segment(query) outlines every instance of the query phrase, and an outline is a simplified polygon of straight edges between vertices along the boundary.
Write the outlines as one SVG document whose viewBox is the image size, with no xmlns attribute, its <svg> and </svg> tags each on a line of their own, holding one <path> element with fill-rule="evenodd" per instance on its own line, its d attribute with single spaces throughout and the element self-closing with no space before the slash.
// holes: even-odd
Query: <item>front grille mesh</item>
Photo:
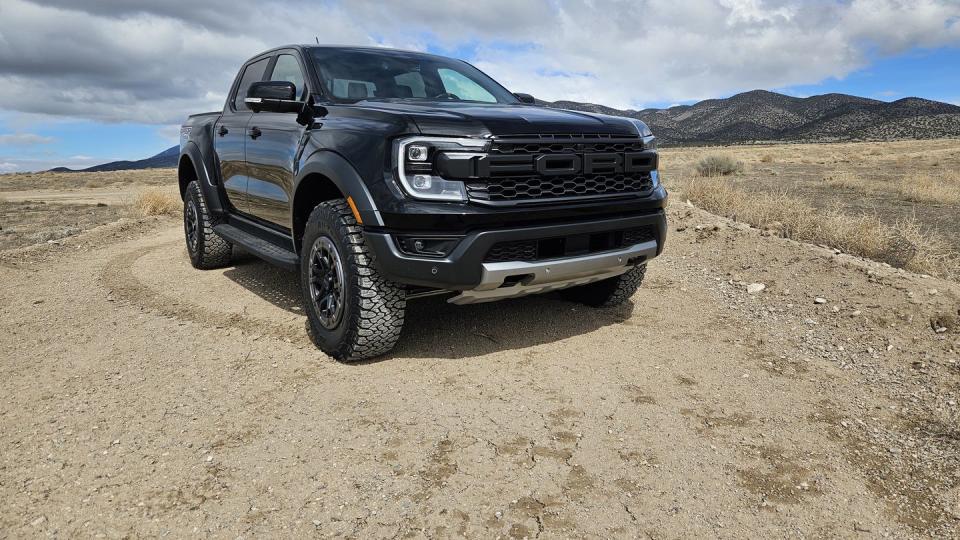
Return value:
<svg viewBox="0 0 960 540">
<path fill-rule="evenodd" d="M 594 153 L 613 152 L 640 151 L 644 149 L 641 140 L 626 142 L 552 142 L 548 141 L 540 142 L 520 142 L 516 143 L 504 142 L 496 142 L 491 149 L 491 153 L 511 155 L 534 154 L 579 153 Z"/>
<path fill-rule="evenodd" d="M 652 174 L 645 172 L 626 174 L 526 175 L 512 175 L 470 180 L 466 184 L 468 195 L 472 200 L 507 203 L 516 203 L 561 198 L 642 194 L 653 189 Z M 645 150 L 641 139 L 623 136 L 596 134 L 558 134 L 500 137 L 492 143 L 489 154 L 498 155 L 584 154 L 619 152 L 637 152 Z"/>
<path fill-rule="evenodd" d="M 557 238 L 536 239 L 500 242 L 493 245 L 484 258 L 484 262 L 499 262 L 532 261 L 549 258 L 543 254 L 540 248 L 541 242 L 556 242 Z M 604 246 L 604 249 L 591 250 L 590 253 L 613 249 L 619 249 L 656 239 L 655 229 L 650 226 L 619 231 L 610 231 L 596 234 L 603 235 L 610 235 L 610 243 Z"/>
<path fill-rule="evenodd" d="M 525 261 L 537 260 L 537 240 L 523 240 L 521 241 L 515 241 L 501 242 L 496 244 L 490 249 L 485 258 L 485 262 Z"/>
<path fill-rule="evenodd" d="M 652 228 L 646 227 L 644 228 L 632 229 L 624 231 L 623 236 L 622 247 L 630 246 L 651 240 L 654 240 L 656 237 Z"/>
<path fill-rule="evenodd" d="M 648 172 L 641 175 L 632 176 L 620 175 L 606 175 L 550 176 L 505 177 L 492 179 L 485 181 L 471 181 L 466 185 L 469 196 L 474 199 L 494 201 L 511 201 L 533 199 L 544 199 L 562 197 L 592 196 L 643 192 L 652 188 L 652 180 Z"/>
</svg>

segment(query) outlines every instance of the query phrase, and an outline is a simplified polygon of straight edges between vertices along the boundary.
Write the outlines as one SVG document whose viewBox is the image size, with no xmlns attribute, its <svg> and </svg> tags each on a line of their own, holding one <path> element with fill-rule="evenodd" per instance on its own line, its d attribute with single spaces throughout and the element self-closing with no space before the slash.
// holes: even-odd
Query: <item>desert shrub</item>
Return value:
<svg viewBox="0 0 960 540">
<path fill-rule="evenodd" d="M 899 184 L 899 193 L 902 198 L 908 201 L 925 203 L 946 204 L 960 204 L 960 175 L 942 175 L 935 177 L 925 174 L 907 175 Z"/>
<path fill-rule="evenodd" d="M 835 171 L 823 177 L 824 182 L 832 187 L 852 190 L 857 191 L 870 191 L 870 185 L 860 177 L 849 171 Z"/>
<path fill-rule="evenodd" d="M 774 161 L 774 159 L 772 155 L 768 154 L 763 154 L 765 155 L 761 156 L 760 161 L 764 163 L 770 163 Z"/>
<path fill-rule="evenodd" d="M 138 195 L 133 204 L 135 211 L 142 216 L 173 215 L 178 215 L 182 207 L 182 202 L 175 194 L 159 189 L 147 189 Z"/>
<path fill-rule="evenodd" d="M 707 211 L 774 232 L 782 237 L 834 247 L 849 253 L 887 263 L 893 266 L 953 279 L 960 277 L 960 256 L 935 234 L 923 230 L 915 219 L 902 220 L 894 226 L 884 225 L 877 216 L 862 214 L 848 214 L 837 208 L 819 211 L 802 200 L 785 193 L 747 193 L 738 189 L 730 179 L 695 177 L 683 181 L 681 188 L 685 197 Z"/>
<path fill-rule="evenodd" d="M 725 176 L 737 173 L 743 171 L 743 163 L 729 156 L 716 154 L 709 155 L 701 159 L 696 165 L 696 169 L 699 175 L 707 177 L 720 176 Z"/>
</svg>

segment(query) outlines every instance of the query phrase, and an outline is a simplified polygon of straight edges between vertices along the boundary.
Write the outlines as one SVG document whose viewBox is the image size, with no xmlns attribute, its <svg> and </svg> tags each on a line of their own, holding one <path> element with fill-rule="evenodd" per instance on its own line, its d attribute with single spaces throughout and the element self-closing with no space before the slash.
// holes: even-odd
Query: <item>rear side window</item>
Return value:
<svg viewBox="0 0 960 540">
<path fill-rule="evenodd" d="M 277 57 L 277 61 L 274 67 L 270 81 L 284 81 L 293 83 L 297 89 L 297 94 L 301 99 L 305 99 L 304 86 L 304 77 L 299 63 L 294 56 L 287 54 L 282 54 Z"/>
<path fill-rule="evenodd" d="M 248 65 L 244 70 L 234 100 L 234 108 L 239 111 L 249 110 L 244 102 L 248 90 L 252 83 L 262 81 L 263 77 L 268 64 L 269 58 L 264 58 Z"/>
</svg>

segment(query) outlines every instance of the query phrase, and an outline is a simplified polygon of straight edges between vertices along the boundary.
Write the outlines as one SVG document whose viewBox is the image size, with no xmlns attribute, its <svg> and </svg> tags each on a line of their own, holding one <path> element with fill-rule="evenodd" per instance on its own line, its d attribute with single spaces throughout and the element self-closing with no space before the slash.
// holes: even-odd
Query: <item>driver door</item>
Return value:
<svg viewBox="0 0 960 540">
<path fill-rule="evenodd" d="M 233 99 L 214 128 L 214 148 L 220 165 L 220 175 L 230 206 L 241 212 L 246 212 L 248 208 L 246 196 L 248 179 L 248 169 L 245 157 L 247 138 L 246 129 L 252 114 L 243 101 L 249 86 L 254 82 L 263 80 L 270 58 L 264 58 L 249 64 L 245 67 Z"/>
<path fill-rule="evenodd" d="M 297 161 L 297 153 L 307 128 L 297 123 L 297 114 L 260 111 L 252 115 L 247 127 L 246 155 L 248 174 L 246 195 L 247 213 L 267 222 L 288 229 L 292 228 L 290 203 L 292 199 Z M 292 82 L 295 86 L 298 98 L 304 101 L 309 94 L 306 87 L 303 67 L 294 51 L 280 53 L 267 80 Z"/>
</svg>

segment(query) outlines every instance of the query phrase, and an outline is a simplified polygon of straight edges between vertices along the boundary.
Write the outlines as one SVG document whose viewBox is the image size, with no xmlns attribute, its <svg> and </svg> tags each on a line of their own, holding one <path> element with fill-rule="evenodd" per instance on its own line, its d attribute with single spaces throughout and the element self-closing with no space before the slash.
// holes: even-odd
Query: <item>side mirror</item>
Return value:
<svg viewBox="0 0 960 540">
<path fill-rule="evenodd" d="M 535 104 L 536 102 L 535 98 L 532 95 L 524 93 L 514 93 L 514 95 L 521 103 L 528 104 Z"/>
<path fill-rule="evenodd" d="M 255 114 L 262 111 L 286 113 L 300 112 L 303 108 L 304 102 L 296 100 L 296 88 L 293 83 L 285 81 L 263 81 L 252 83 L 248 89 L 244 102 Z"/>
</svg>

